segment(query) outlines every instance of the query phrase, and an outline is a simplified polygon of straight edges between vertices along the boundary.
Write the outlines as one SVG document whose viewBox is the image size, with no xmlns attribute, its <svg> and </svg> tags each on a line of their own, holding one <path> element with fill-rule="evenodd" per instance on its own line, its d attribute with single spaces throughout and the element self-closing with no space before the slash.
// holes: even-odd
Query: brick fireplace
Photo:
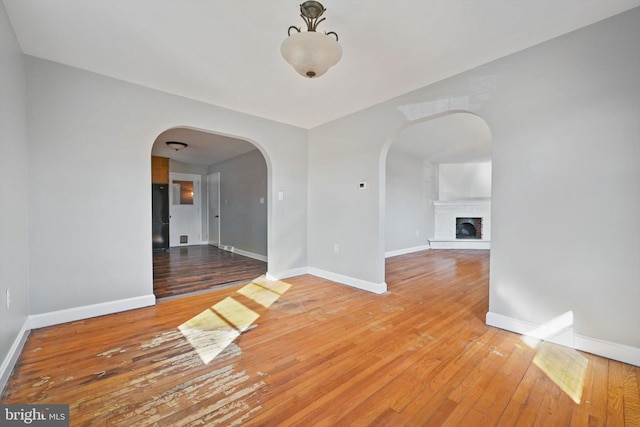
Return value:
<svg viewBox="0 0 640 427">
<path fill-rule="evenodd" d="M 435 216 L 434 239 L 430 240 L 431 249 L 489 249 L 491 232 L 491 204 L 490 199 L 463 199 L 460 200 L 434 201 Z"/>
</svg>

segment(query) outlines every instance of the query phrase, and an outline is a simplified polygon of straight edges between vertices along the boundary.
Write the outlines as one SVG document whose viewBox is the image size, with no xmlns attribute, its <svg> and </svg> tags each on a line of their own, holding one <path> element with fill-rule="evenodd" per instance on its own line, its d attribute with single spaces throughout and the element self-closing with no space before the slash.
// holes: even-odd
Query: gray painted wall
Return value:
<svg viewBox="0 0 640 427">
<path fill-rule="evenodd" d="M 400 111 L 390 107 L 385 103 L 309 130 L 309 159 L 308 174 L 309 180 L 309 263 L 311 267 L 376 284 L 384 283 L 384 252 L 385 201 L 384 197 L 386 154 L 386 148 L 406 123 Z M 367 182 L 367 190 L 358 190 L 358 182 Z M 341 250 L 337 255 L 334 251 L 334 244 L 339 244 Z"/>
<path fill-rule="evenodd" d="M 451 200 L 491 198 L 491 162 L 484 162 L 482 163 L 441 163 L 438 167 L 438 200 Z"/>
<path fill-rule="evenodd" d="M 639 8 L 316 128 L 309 131 L 309 265 L 374 283 L 384 282 L 385 164 L 387 147 L 404 127 L 434 115 L 460 110 L 474 112 L 487 121 L 493 137 L 492 240 L 490 295 L 490 312 L 538 324 L 572 309 L 575 317 L 574 331 L 582 335 L 640 348 L 640 222 L 636 220 L 640 211 L 640 55 L 640 12 Z M 344 242 L 345 250 L 336 255 L 332 250 L 333 242 Z M 356 190 L 358 180 L 367 180 L 370 184 L 366 192 Z M 520 231 L 525 224 L 531 232 L 525 237 Z M 340 206 L 326 215 L 327 207 Z"/>
<path fill-rule="evenodd" d="M 390 150 L 387 157 L 386 170 L 385 252 L 394 251 L 428 245 L 434 231 L 434 208 L 431 200 L 436 199 L 437 191 L 435 176 L 437 165 L 418 158 L 412 157 Z"/>
<path fill-rule="evenodd" d="M 10 372 L 5 372 L 5 366 L 10 366 L 12 362 L 6 358 L 27 319 L 28 309 L 28 161 L 27 143 L 25 66 L 24 60 L 6 13 L 4 5 L 0 2 L 0 368 L 0 391 L 2 389 Z M 11 307 L 7 309 L 7 289 L 10 289 Z"/>
<path fill-rule="evenodd" d="M 575 315 L 575 331 L 579 334 L 640 348 L 640 224 L 637 220 L 640 206 L 640 7 L 626 13 L 505 59 L 497 64 L 502 70 L 496 81 L 497 87 L 493 97 L 496 107 L 485 112 L 493 134 L 492 258 L 491 263 L 490 312 L 542 324 L 570 309 Z M 531 227 L 525 239 L 521 234 L 522 226 Z"/>
<path fill-rule="evenodd" d="M 266 164 L 262 155 L 257 149 L 250 152 L 209 167 L 208 173 L 220 172 L 220 207 L 221 225 L 220 240 L 221 244 L 230 246 L 259 255 L 267 256 L 267 173 Z M 260 203 L 260 198 L 264 199 L 264 203 Z"/>
<path fill-rule="evenodd" d="M 184 163 L 171 159 L 169 161 L 169 169 L 171 173 L 179 173 L 194 174 L 201 175 L 201 177 L 206 178 L 207 170 L 207 166 L 196 165 Z"/>
<path fill-rule="evenodd" d="M 201 234 L 205 241 L 208 234 L 208 214 L 207 203 L 208 197 L 207 174 L 221 172 L 220 195 L 221 237 L 220 244 L 233 246 L 234 248 L 260 255 L 267 257 L 267 226 L 268 218 L 267 211 L 268 173 L 265 160 L 260 150 L 255 150 L 209 167 L 182 163 L 175 160 L 170 160 L 170 172 L 196 174 L 201 176 L 202 224 Z M 259 203 L 262 198 L 264 203 Z"/>
<path fill-rule="evenodd" d="M 30 313 L 38 314 L 152 294 L 151 205 L 150 157 L 152 144 L 160 133 L 172 127 L 185 126 L 208 130 L 254 142 L 268 158 L 270 188 L 287 191 L 286 203 L 269 203 L 269 271 L 275 275 L 306 265 L 307 191 L 306 163 L 307 155 L 305 130 L 208 105 L 47 61 L 29 57 L 27 63 L 30 176 Z M 272 189 L 267 195 L 269 200 L 276 200 Z"/>
<path fill-rule="evenodd" d="M 191 126 L 254 141 L 267 159 L 268 183 L 269 270 L 275 274 L 305 265 L 374 283 L 384 282 L 385 169 L 387 148 L 404 127 L 442 112 L 462 110 L 476 113 L 488 121 L 493 137 L 492 238 L 490 312 L 539 324 L 570 309 L 575 313 L 575 330 L 583 335 L 640 348 L 640 223 L 636 220 L 640 211 L 640 55 L 640 9 L 637 9 L 308 131 L 178 97 L 35 58 L 27 58 L 29 145 L 27 152 L 23 61 L 3 9 L 0 15 L 1 57 L 0 174 L 2 242 L 0 246 L 0 287 L 15 286 L 13 310 L 0 309 L 0 357 L 15 338 L 27 314 L 27 291 L 32 315 L 151 294 L 150 154 L 153 141 L 163 131 L 174 126 Z M 531 231 L 526 239 L 519 233 L 525 223 Z M 367 181 L 367 190 L 358 190 L 361 181 Z M 341 245 L 339 255 L 333 251 L 335 242 Z"/>
</svg>

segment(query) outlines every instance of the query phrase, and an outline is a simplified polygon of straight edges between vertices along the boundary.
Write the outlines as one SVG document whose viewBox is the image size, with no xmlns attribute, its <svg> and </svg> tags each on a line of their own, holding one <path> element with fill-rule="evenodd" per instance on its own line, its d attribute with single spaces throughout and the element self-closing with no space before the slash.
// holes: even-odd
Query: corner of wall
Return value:
<svg viewBox="0 0 640 427">
<path fill-rule="evenodd" d="M 30 319 L 26 318 L 22 326 L 0 366 L 0 395 L 2 395 L 19 357 L 25 344 L 31 330 Z"/>
</svg>

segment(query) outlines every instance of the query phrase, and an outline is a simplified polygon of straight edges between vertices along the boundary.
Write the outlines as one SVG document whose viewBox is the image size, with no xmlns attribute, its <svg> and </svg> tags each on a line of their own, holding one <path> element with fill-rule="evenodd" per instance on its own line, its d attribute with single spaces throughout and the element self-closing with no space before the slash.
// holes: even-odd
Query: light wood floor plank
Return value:
<svg viewBox="0 0 640 427">
<path fill-rule="evenodd" d="M 623 385 L 625 425 L 636 425 L 640 426 L 640 376 L 637 370 L 629 365 L 620 363 L 620 366 L 623 371 L 624 379 Z"/>
<path fill-rule="evenodd" d="M 198 425 L 299 426 L 513 426 L 518 425 L 571 426 L 639 425 L 640 413 L 639 368 L 588 354 L 581 404 L 576 404 L 532 362 L 537 352 L 524 344 L 518 335 L 484 325 L 488 304 L 489 251 L 426 251 L 387 259 L 388 294 L 376 295 L 308 275 L 285 280 L 292 286 L 267 308 L 250 298 L 250 293 L 239 293 L 241 285 L 160 301 L 156 306 L 32 331 L 2 397 L 2 403 L 69 403 L 72 426 L 193 426 Z M 245 307 L 259 316 L 211 362 L 205 363 L 178 327 L 228 297 L 236 302 L 227 307 Z M 193 280 L 198 286 L 211 278 L 205 273 L 200 277 L 192 271 L 178 282 Z M 194 256 L 185 261 L 185 268 L 207 263 Z"/>
</svg>

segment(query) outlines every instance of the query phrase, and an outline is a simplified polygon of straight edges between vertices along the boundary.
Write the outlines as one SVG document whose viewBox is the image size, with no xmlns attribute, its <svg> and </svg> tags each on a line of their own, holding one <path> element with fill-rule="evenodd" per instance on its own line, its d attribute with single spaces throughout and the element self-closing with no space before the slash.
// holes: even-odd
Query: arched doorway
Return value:
<svg viewBox="0 0 640 427">
<path fill-rule="evenodd" d="M 491 133 L 488 125 L 480 116 L 464 111 L 451 111 L 411 122 L 397 133 L 389 142 L 381 160 L 383 183 L 383 244 L 385 259 L 400 255 L 432 249 L 490 249 L 491 165 Z M 455 234 L 460 222 L 460 218 L 480 218 L 476 224 L 482 224 L 482 229 L 477 231 L 478 239 L 468 239 Z"/>
<path fill-rule="evenodd" d="M 154 294 L 159 298 L 205 291 L 217 287 L 247 282 L 265 273 L 267 268 L 269 161 L 258 145 L 244 139 L 188 127 L 174 127 L 159 134 L 152 147 L 152 162 L 166 164 L 166 171 L 159 175 L 154 167 L 152 190 L 154 196 L 152 222 L 154 241 L 153 272 Z M 165 187 L 165 219 L 159 218 L 156 194 L 160 191 L 155 187 Z M 166 221 L 166 230 L 158 225 L 158 221 Z M 158 229 L 163 229 L 164 235 L 158 236 Z M 161 248 L 157 241 L 165 241 Z"/>
</svg>

